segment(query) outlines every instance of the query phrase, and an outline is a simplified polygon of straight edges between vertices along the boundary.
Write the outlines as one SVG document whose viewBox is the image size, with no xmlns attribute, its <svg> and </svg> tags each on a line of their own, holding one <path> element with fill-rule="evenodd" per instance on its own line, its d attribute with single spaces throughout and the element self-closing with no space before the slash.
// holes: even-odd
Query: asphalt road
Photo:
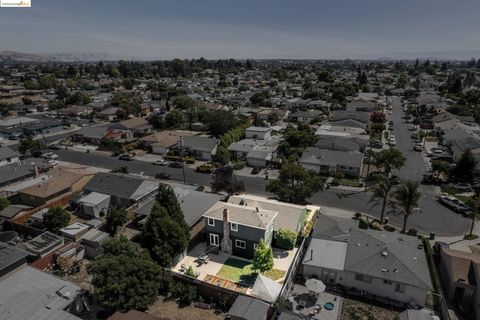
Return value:
<svg viewBox="0 0 480 320">
<path fill-rule="evenodd" d="M 422 213 L 416 213 L 409 218 L 407 228 L 414 228 L 423 233 L 435 232 L 438 236 L 455 236 L 467 233 L 471 221 L 438 204 L 433 186 L 421 185 L 422 198 L 420 202 Z M 130 161 L 124 161 L 98 153 L 90 153 L 67 150 L 53 151 L 59 155 L 59 160 L 88 165 L 107 169 L 111 169 L 126 165 L 131 173 L 142 174 L 152 176 L 161 172 L 169 174 L 174 181 L 184 182 L 183 170 L 175 168 L 156 166 L 146 162 L 136 160 Z M 407 124 L 402 120 L 401 102 L 399 98 L 393 98 L 393 113 L 390 118 L 394 120 L 394 133 L 396 137 L 397 146 L 405 155 L 407 159 L 407 164 L 398 174 L 401 178 L 417 180 L 421 179 L 426 167 L 420 152 L 414 152 Z M 330 188 L 314 195 L 310 201 L 315 205 L 332 207 L 359 212 L 367 213 L 379 217 L 380 215 L 380 207 L 373 207 L 369 201 L 371 197 L 371 192 L 354 192 Z M 256 177 L 249 177 L 239 176 L 238 179 L 244 182 L 247 193 L 270 196 L 265 190 L 267 182 L 262 176 Z M 189 184 L 209 186 L 211 179 L 210 175 L 196 172 L 192 169 L 185 168 L 185 182 Z M 397 214 L 389 214 L 390 222 L 398 227 L 402 226 L 402 216 Z M 47 144 L 65 138 L 62 134 L 46 138 Z"/>
</svg>

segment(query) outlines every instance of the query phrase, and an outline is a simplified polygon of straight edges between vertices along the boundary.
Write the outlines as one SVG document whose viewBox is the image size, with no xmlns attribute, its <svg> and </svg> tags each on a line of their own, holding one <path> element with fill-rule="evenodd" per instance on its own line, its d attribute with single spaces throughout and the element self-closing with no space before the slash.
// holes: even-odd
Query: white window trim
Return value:
<svg viewBox="0 0 480 320">
<path fill-rule="evenodd" d="M 238 230 L 238 224 L 236 223 L 230 223 L 230 227 L 231 231 L 233 231 L 237 232 Z M 234 227 L 235 225 L 235 229 Z"/>
<path fill-rule="evenodd" d="M 215 219 L 211 218 L 207 218 L 208 222 L 207 222 L 209 226 L 215 226 Z"/>
<path fill-rule="evenodd" d="M 235 247 L 242 249 L 246 249 L 246 242 L 242 240 L 236 239 L 235 242 Z M 239 245 L 239 244 L 243 244 L 244 245 Z"/>
</svg>

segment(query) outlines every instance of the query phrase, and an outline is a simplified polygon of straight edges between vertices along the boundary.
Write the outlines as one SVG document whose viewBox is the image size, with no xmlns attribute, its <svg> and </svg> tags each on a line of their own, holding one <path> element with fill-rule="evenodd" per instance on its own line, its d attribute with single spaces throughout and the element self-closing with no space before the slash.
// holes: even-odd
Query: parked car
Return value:
<svg viewBox="0 0 480 320">
<path fill-rule="evenodd" d="M 396 146 L 396 139 L 394 137 L 390 137 L 392 138 L 389 138 L 388 143 L 390 146 Z"/>
<path fill-rule="evenodd" d="M 371 143 L 370 146 L 372 148 L 381 149 L 383 148 L 383 144 L 381 142 L 377 142 L 375 143 Z"/>
<path fill-rule="evenodd" d="M 50 144 L 48 147 L 49 149 L 54 150 L 59 150 L 62 148 L 57 144 Z"/>
<path fill-rule="evenodd" d="M 411 135 L 411 138 L 414 139 L 418 139 L 418 137 L 419 137 L 417 132 L 413 132 Z"/>
<path fill-rule="evenodd" d="M 171 179 L 171 175 L 168 174 L 164 172 L 158 172 L 160 173 L 156 173 L 155 178 L 165 180 L 169 180 Z"/>
<path fill-rule="evenodd" d="M 169 162 L 163 159 L 160 159 L 155 161 L 151 164 L 155 165 L 162 166 L 166 166 L 170 163 Z"/>
<path fill-rule="evenodd" d="M 393 131 L 394 130 L 394 126 L 393 125 L 389 125 L 388 128 L 388 130 Z"/>
<path fill-rule="evenodd" d="M 474 190 L 471 184 L 469 183 L 459 183 L 455 184 L 451 183 L 453 184 L 449 184 L 449 187 L 456 189 L 457 191 L 464 192 L 473 192 Z"/>
<path fill-rule="evenodd" d="M 169 167 L 174 168 L 182 168 L 184 167 L 184 163 L 182 162 L 170 162 L 168 165 Z"/>
<path fill-rule="evenodd" d="M 58 155 L 55 154 L 51 152 L 48 152 L 44 154 L 43 153 L 42 158 L 43 158 L 47 160 L 54 160 L 58 159 Z"/>
<path fill-rule="evenodd" d="M 438 201 L 445 206 L 456 212 L 460 213 L 466 216 L 468 216 L 473 213 L 472 212 L 471 208 L 457 198 L 453 196 L 447 195 L 442 195 L 438 197 Z"/>
<path fill-rule="evenodd" d="M 422 176 L 422 184 L 436 184 L 441 183 L 441 179 L 440 179 L 431 173 L 427 173 Z"/>
<path fill-rule="evenodd" d="M 390 120 L 389 123 L 389 125 L 394 125 L 394 121 L 392 120 Z"/>
<path fill-rule="evenodd" d="M 254 167 L 251 172 L 251 174 L 255 175 L 259 173 L 261 170 L 260 168 L 256 167 Z"/>
<path fill-rule="evenodd" d="M 120 160 L 129 161 L 130 161 L 134 160 L 134 156 L 130 154 L 121 154 L 119 157 Z"/>
<path fill-rule="evenodd" d="M 444 153 L 445 154 L 433 154 L 431 158 L 433 159 L 431 160 L 438 160 L 445 161 L 451 163 L 455 162 L 454 161 L 454 159 L 452 155 Z"/>
<path fill-rule="evenodd" d="M 205 163 L 195 168 L 197 172 L 206 173 L 210 173 L 214 172 L 215 168 L 215 166 L 213 164 Z"/>
<path fill-rule="evenodd" d="M 422 151 L 423 149 L 423 144 L 421 143 L 416 143 L 414 147 L 414 151 Z"/>
</svg>

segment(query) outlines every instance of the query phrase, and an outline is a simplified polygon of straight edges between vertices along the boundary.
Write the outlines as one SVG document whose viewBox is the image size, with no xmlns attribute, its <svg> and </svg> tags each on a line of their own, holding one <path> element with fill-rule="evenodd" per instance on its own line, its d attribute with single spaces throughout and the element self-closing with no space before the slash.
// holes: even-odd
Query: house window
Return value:
<svg viewBox="0 0 480 320">
<path fill-rule="evenodd" d="M 236 239 L 235 241 L 235 245 L 237 248 L 244 249 L 246 248 L 246 243 L 245 241 Z"/>
<path fill-rule="evenodd" d="M 398 283 L 395 286 L 395 291 L 400 293 L 404 293 L 405 291 L 405 285 Z"/>
<path fill-rule="evenodd" d="M 215 220 L 211 218 L 208 218 L 208 225 L 211 226 L 215 226 Z"/>
<path fill-rule="evenodd" d="M 369 276 L 364 275 L 360 274 L 356 274 L 355 277 L 356 280 L 358 281 L 367 282 L 365 283 L 370 283 L 372 282 L 372 278 Z"/>
<path fill-rule="evenodd" d="M 230 224 L 231 230 L 232 231 L 238 231 L 238 224 L 234 223 L 232 223 Z"/>
</svg>

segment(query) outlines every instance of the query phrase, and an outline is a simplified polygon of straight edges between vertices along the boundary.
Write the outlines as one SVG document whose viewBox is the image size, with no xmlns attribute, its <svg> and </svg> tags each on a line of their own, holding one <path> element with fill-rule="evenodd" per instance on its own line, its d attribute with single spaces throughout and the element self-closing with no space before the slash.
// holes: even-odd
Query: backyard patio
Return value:
<svg viewBox="0 0 480 320">
<path fill-rule="evenodd" d="M 316 294 L 312 292 L 304 286 L 296 284 L 294 284 L 289 294 L 288 299 L 292 304 L 293 310 L 296 313 L 306 317 L 306 319 L 336 320 L 340 318 L 341 310 L 342 298 L 331 293 L 323 292 Z"/>
<path fill-rule="evenodd" d="M 187 268 L 191 266 L 198 275 L 197 279 L 208 282 L 213 283 L 212 281 L 219 284 L 219 279 L 224 279 L 242 286 L 243 287 L 250 287 L 254 284 L 257 274 L 252 268 L 251 261 L 246 259 L 230 255 L 220 250 L 213 250 L 216 248 L 207 247 L 206 243 L 201 243 L 196 246 L 182 259 L 177 264 L 172 270 L 179 273 L 184 273 Z M 263 274 L 276 282 L 282 283 L 286 273 L 293 261 L 297 248 L 288 251 L 273 248 L 274 265 L 273 269 Z"/>
</svg>

